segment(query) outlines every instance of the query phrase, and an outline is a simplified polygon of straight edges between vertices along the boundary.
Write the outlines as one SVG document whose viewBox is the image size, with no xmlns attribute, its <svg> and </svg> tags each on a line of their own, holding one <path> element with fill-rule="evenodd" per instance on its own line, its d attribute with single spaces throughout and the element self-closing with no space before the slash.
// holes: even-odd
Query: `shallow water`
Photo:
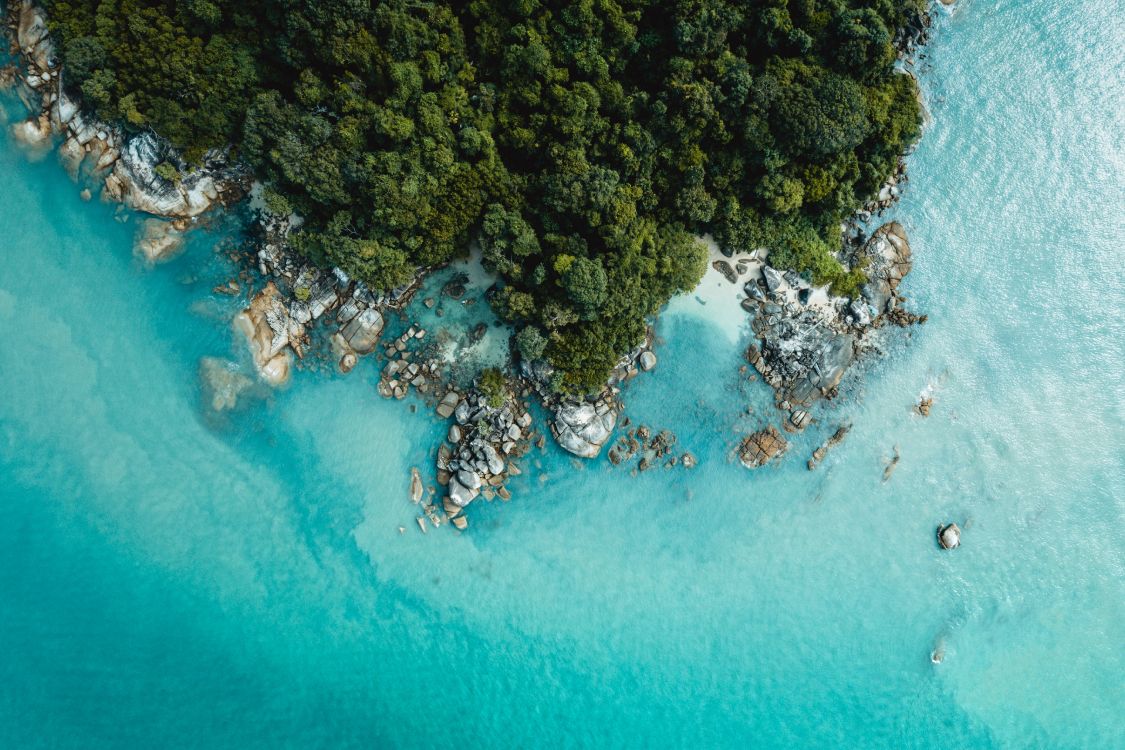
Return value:
<svg viewBox="0 0 1125 750">
<path fill-rule="evenodd" d="M 209 419 L 198 379 L 201 356 L 243 357 L 228 321 L 241 302 L 210 294 L 233 270 L 211 247 L 232 234 L 223 224 L 196 235 L 185 255 L 152 270 L 131 256 L 133 221 L 119 223 L 112 206 L 84 202 L 51 158 L 33 164 L 4 136 L 0 148 L 0 626 L 0 747 L 341 747 L 412 746 L 1119 747 L 1125 744 L 1125 658 L 1125 454 L 1123 288 L 1119 268 L 1125 229 L 1125 22 L 1107 0 L 975 0 L 942 17 L 922 75 L 934 120 L 910 163 L 909 189 L 894 213 L 910 232 L 917 262 L 904 290 L 931 321 L 918 329 L 888 332 L 885 352 L 794 443 L 781 465 L 749 473 L 729 460 L 736 437 L 773 417 L 765 385 L 738 380 L 744 337 L 714 294 L 686 295 L 659 322 L 659 367 L 626 389 L 629 417 L 675 433 L 701 459 L 696 470 L 656 470 L 635 478 L 603 459 L 577 466 L 553 448 L 527 461 L 510 503 L 474 504 L 468 533 L 418 532 L 407 496 L 410 466 L 429 468 L 442 424 L 375 394 L 377 363 L 365 360 L 350 376 L 300 372 L 291 386 L 220 420 Z M 811 449 L 844 420 L 855 429 L 815 472 L 803 467 Z M 948 519 L 967 527 L 959 551 L 938 551 L 933 529 Z M 936 400 L 928 420 L 910 410 L 927 387 Z M 897 446 L 902 462 L 885 484 L 882 467 Z M 928 659 L 938 641 L 947 653 L 941 666 Z"/>
</svg>

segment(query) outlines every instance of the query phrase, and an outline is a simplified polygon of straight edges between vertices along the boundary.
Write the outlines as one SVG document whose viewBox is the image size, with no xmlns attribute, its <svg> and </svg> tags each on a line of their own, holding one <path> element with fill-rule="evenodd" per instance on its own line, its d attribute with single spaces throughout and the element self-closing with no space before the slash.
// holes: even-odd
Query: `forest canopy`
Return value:
<svg viewBox="0 0 1125 750">
<path fill-rule="evenodd" d="M 412 276 L 416 267 L 444 263 L 479 239 L 485 262 L 502 280 L 492 303 L 517 329 L 517 349 L 527 358 L 545 358 L 558 370 L 557 388 L 576 392 L 598 391 L 617 360 L 643 338 L 645 323 L 673 294 L 693 288 L 706 268 L 706 250 L 692 237 L 708 232 L 730 250 L 769 247 L 772 262 L 848 293 L 858 280 L 835 260 L 840 222 L 878 189 L 920 127 L 914 80 L 894 71 L 896 30 L 924 12 L 924 0 L 478 0 L 463 2 L 331 0 L 53 0 L 45 3 L 61 46 L 68 87 L 100 115 L 132 131 L 152 129 L 197 163 L 209 149 L 229 146 L 265 182 L 270 205 L 305 217 L 294 246 L 316 261 L 336 265 L 377 288 L 393 288 Z"/>
</svg>

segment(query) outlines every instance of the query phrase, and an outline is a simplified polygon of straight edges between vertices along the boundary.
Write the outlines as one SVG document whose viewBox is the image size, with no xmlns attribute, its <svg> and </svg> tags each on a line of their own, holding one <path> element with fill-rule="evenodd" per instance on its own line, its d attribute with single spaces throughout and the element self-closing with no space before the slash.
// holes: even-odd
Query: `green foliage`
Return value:
<svg viewBox="0 0 1125 750">
<path fill-rule="evenodd" d="M 548 343 L 547 339 L 538 328 L 531 326 L 526 326 L 517 333 L 515 339 L 517 349 L 523 359 L 530 362 L 542 358 Z"/>
<path fill-rule="evenodd" d="M 304 217 L 293 246 L 317 262 L 334 264 L 378 289 L 409 282 L 418 267 L 444 263 L 478 239 L 485 264 L 503 279 L 492 301 L 499 315 L 520 325 L 516 344 L 525 359 L 546 358 L 559 372 L 556 388 L 576 392 L 599 390 L 615 363 L 644 336 L 645 322 L 675 293 L 693 288 L 706 268 L 706 251 L 691 236 L 708 231 L 730 249 L 769 248 L 771 261 L 850 293 L 863 281 L 861 270 L 847 271 L 834 258 L 840 221 L 889 176 L 905 146 L 918 135 L 920 112 L 912 78 L 894 73 L 892 40 L 897 30 L 925 11 L 926 0 L 471 0 L 389 0 L 380 3 L 277 0 L 239 3 L 216 0 L 50 0 L 48 11 L 68 70 L 64 80 L 104 117 L 119 120 L 130 130 L 153 129 L 195 161 L 209 149 L 230 144 L 267 187 L 262 197 L 270 212 Z"/>
<path fill-rule="evenodd" d="M 478 383 L 478 387 L 487 400 L 489 406 L 496 408 L 502 407 L 507 396 L 507 382 L 502 372 L 496 368 L 487 368 L 481 372 Z"/>
</svg>

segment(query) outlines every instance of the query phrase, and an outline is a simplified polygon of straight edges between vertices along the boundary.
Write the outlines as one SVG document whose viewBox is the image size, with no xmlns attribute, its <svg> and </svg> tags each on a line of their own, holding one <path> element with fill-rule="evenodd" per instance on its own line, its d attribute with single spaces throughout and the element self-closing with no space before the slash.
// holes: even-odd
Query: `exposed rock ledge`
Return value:
<svg viewBox="0 0 1125 750">
<path fill-rule="evenodd" d="M 231 202 L 242 196 L 246 175 L 227 164 L 224 152 L 214 151 L 207 154 L 202 165 L 189 166 L 166 144 L 151 133 L 141 133 L 128 138 L 120 128 L 94 119 L 80 112 L 78 105 L 65 94 L 62 69 L 58 65 L 44 10 L 29 0 L 17 0 L 8 4 L 8 22 L 13 40 L 21 56 L 24 69 L 0 75 L 0 82 L 15 86 L 21 99 L 35 112 L 29 119 L 11 126 L 12 137 L 32 148 L 48 148 L 57 136 L 63 140 L 59 148 L 60 160 L 74 179 L 84 175 L 102 183 L 102 198 L 121 202 L 134 209 L 167 218 L 186 219 L 198 216 L 218 203 Z M 176 180 L 168 180 L 156 173 L 156 167 L 164 162 L 176 168 L 182 176 Z"/>
<path fill-rule="evenodd" d="M 768 266 L 763 267 L 761 281 L 753 280 L 747 283 L 748 302 L 755 315 L 752 327 L 759 340 L 747 352 L 748 360 L 774 389 L 779 406 L 786 410 L 808 405 L 823 397 L 833 396 L 842 377 L 863 349 L 863 338 L 869 330 L 880 326 L 887 320 L 903 325 L 925 320 L 902 310 L 897 290 L 900 280 L 911 270 L 911 250 L 904 231 L 896 221 L 879 228 L 857 253 L 855 263 L 865 258 L 869 281 L 863 286 L 860 298 L 830 297 L 810 288 L 809 284 L 792 272 L 782 273 Z"/>
</svg>

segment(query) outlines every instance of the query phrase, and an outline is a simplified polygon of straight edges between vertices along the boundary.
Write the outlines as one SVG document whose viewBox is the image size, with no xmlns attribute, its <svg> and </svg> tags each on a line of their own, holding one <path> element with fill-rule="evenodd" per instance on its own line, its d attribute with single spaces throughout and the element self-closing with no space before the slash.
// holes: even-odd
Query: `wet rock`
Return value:
<svg viewBox="0 0 1125 750">
<path fill-rule="evenodd" d="M 929 417 L 933 403 L 933 399 L 929 398 L 923 397 L 915 408 L 916 412 L 923 417 Z"/>
<path fill-rule="evenodd" d="M 454 424 L 450 426 L 447 436 L 448 441 L 455 445 L 461 442 L 462 436 L 462 431 L 460 425 Z"/>
<path fill-rule="evenodd" d="M 416 467 L 412 467 L 411 470 L 410 497 L 411 501 L 416 504 L 420 502 L 424 493 L 424 488 L 420 473 Z"/>
<path fill-rule="evenodd" d="M 747 468 L 757 468 L 782 455 L 788 447 L 787 443 L 778 431 L 772 425 L 745 438 L 739 448 L 739 457 L 742 464 Z"/>
<path fill-rule="evenodd" d="M 384 326 L 384 320 L 380 312 L 371 306 L 360 312 L 348 321 L 340 331 L 341 335 L 353 350 L 359 354 L 367 354 L 374 350 Z"/>
<path fill-rule="evenodd" d="M 450 390 L 444 396 L 436 408 L 436 413 L 443 419 L 447 419 L 454 414 L 456 408 L 461 399 L 458 391 Z"/>
<path fill-rule="evenodd" d="M 643 371 L 651 371 L 656 365 L 657 361 L 657 357 L 652 351 L 646 350 L 641 353 L 639 359 L 639 365 Z"/>
<path fill-rule="evenodd" d="M 851 423 L 839 426 L 833 434 L 813 452 L 812 456 L 806 465 L 811 472 L 824 458 L 828 451 L 843 441 L 851 428 Z"/>
<path fill-rule="evenodd" d="M 304 328 L 291 319 L 276 286 L 272 281 L 250 301 L 250 305 L 236 316 L 234 323 L 236 329 L 246 337 L 259 376 L 270 385 L 280 385 L 288 379 L 291 367 L 290 342 L 304 334 Z"/>
<path fill-rule="evenodd" d="M 888 311 L 894 304 L 896 291 L 901 281 L 912 269 L 912 257 L 910 245 L 904 229 L 898 222 L 891 222 L 880 227 L 867 242 L 861 252 L 867 260 L 865 271 L 869 280 L 862 286 L 862 294 L 878 315 Z"/>
<path fill-rule="evenodd" d="M 479 493 L 479 489 L 467 487 L 460 482 L 458 478 L 454 477 L 449 480 L 448 487 L 449 498 L 457 507 L 462 508 L 466 507 L 476 498 Z"/>
<path fill-rule="evenodd" d="M 938 543 L 944 549 L 950 550 L 957 548 L 960 544 L 961 531 L 956 523 L 952 523 L 938 527 L 937 532 Z"/>
<path fill-rule="evenodd" d="M 689 469 L 694 468 L 697 464 L 697 458 L 690 452 L 686 452 L 681 456 L 680 460 L 684 468 Z"/>
</svg>

